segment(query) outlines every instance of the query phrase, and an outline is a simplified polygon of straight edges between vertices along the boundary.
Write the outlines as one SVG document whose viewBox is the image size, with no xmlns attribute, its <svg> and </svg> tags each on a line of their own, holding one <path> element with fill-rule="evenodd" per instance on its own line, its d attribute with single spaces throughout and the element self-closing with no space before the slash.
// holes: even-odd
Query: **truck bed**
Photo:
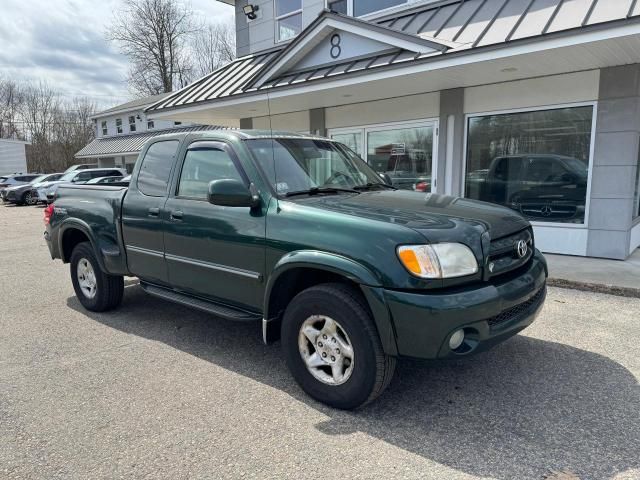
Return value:
<svg viewBox="0 0 640 480">
<path fill-rule="evenodd" d="M 60 248 L 63 236 L 67 230 L 74 229 L 82 231 L 89 239 L 101 257 L 106 272 L 113 274 L 128 274 L 126 266 L 126 259 L 121 232 L 121 225 L 122 203 L 129 186 L 109 184 L 111 185 L 64 185 L 59 187 L 54 203 L 54 212 L 50 222 L 50 235 L 52 243 L 52 257 L 57 258 L 63 258 L 64 253 Z"/>
</svg>

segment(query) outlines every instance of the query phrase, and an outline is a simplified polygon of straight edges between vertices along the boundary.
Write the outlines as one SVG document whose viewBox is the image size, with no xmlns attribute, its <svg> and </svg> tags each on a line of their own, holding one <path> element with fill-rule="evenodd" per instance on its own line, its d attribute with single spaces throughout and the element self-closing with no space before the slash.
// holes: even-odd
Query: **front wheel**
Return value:
<svg viewBox="0 0 640 480">
<path fill-rule="evenodd" d="M 394 357 L 385 355 L 372 317 L 360 292 L 350 286 L 339 284 L 324 284 L 309 288 L 298 294 L 287 307 L 283 318 L 281 334 L 282 346 L 286 362 L 294 377 L 304 391 L 314 398 L 333 407 L 344 409 L 353 409 L 365 405 L 381 394 L 392 378 L 396 361 Z"/>
<path fill-rule="evenodd" d="M 31 206 L 37 204 L 38 199 L 33 195 L 31 191 L 27 191 L 23 196 L 22 201 L 22 203 Z"/>
<path fill-rule="evenodd" d="M 124 281 L 122 276 L 109 275 L 102 271 L 94 253 L 92 246 L 89 242 L 82 242 L 75 247 L 70 258 L 70 270 L 72 281 L 76 295 L 81 304 L 88 310 L 99 312 L 110 310 L 118 306 L 122 300 L 124 288 Z"/>
</svg>

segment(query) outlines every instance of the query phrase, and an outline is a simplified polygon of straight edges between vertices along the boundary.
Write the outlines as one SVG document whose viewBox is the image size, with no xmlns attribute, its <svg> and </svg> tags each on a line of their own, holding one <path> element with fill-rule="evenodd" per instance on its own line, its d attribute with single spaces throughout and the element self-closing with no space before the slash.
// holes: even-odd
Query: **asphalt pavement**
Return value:
<svg viewBox="0 0 640 480">
<path fill-rule="evenodd" d="M 528 330 L 486 353 L 453 363 L 432 365 L 402 359 L 390 387 L 376 402 L 356 412 L 339 412 L 309 399 L 294 382 L 284 365 L 279 345 L 262 346 L 258 324 L 235 324 L 147 296 L 133 279 L 127 281 L 123 304 L 116 312 L 97 314 L 84 311 L 74 296 L 67 265 L 51 260 L 43 238 L 42 207 L 0 207 L 0 479 L 111 479 L 115 478 L 184 479 L 250 478 L 267 479 L 467 479 L 476 478 L 517 479 L 565 478 L 640 480 L 640 299 L 551 288 L 542 314 Z"/>
</svg>

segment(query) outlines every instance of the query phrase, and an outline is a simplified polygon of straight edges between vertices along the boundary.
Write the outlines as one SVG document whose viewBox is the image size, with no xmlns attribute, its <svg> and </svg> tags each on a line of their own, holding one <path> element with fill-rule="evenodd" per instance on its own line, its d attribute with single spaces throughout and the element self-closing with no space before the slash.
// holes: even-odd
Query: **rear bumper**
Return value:
<svg viewBox="0 0 640 480">
<path fill-rule="evenodd" d="M 546 296 L 546 281 L 547 273 L 546 262 L 540 252 L 536 251 L 534 256 L 524 269 L 520 269 L 516 275 L 504 275 L 505 279 L 464 289 L 456 289 L 446 293 L 413 293 L 385 290 L 384 294 L 394 325 L 399 355 L 428 359 L 457 358 L 485 350 L 521 331 L 533 322 L 540 311 Z M 449 348 L 449 339 L 458 329 L 464 329 L 465 341 L 462 346 L 454 351 Z"/>
</svg>

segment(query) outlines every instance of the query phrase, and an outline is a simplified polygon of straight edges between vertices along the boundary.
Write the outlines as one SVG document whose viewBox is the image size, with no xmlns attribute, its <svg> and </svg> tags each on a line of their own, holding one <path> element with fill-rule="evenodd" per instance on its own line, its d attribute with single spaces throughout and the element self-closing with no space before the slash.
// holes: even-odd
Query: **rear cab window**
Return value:
<svg viewBox="0 0 640 480">
<path fill-rule="evenodd" d="M 137 188 L 143 195 L 161 197 L 166 195 L 174 160 L 179 144 L 179 140 L 167 140 L 154 143 L 149 147 L 143 159 L 137 179 Z"/>
</svg>

